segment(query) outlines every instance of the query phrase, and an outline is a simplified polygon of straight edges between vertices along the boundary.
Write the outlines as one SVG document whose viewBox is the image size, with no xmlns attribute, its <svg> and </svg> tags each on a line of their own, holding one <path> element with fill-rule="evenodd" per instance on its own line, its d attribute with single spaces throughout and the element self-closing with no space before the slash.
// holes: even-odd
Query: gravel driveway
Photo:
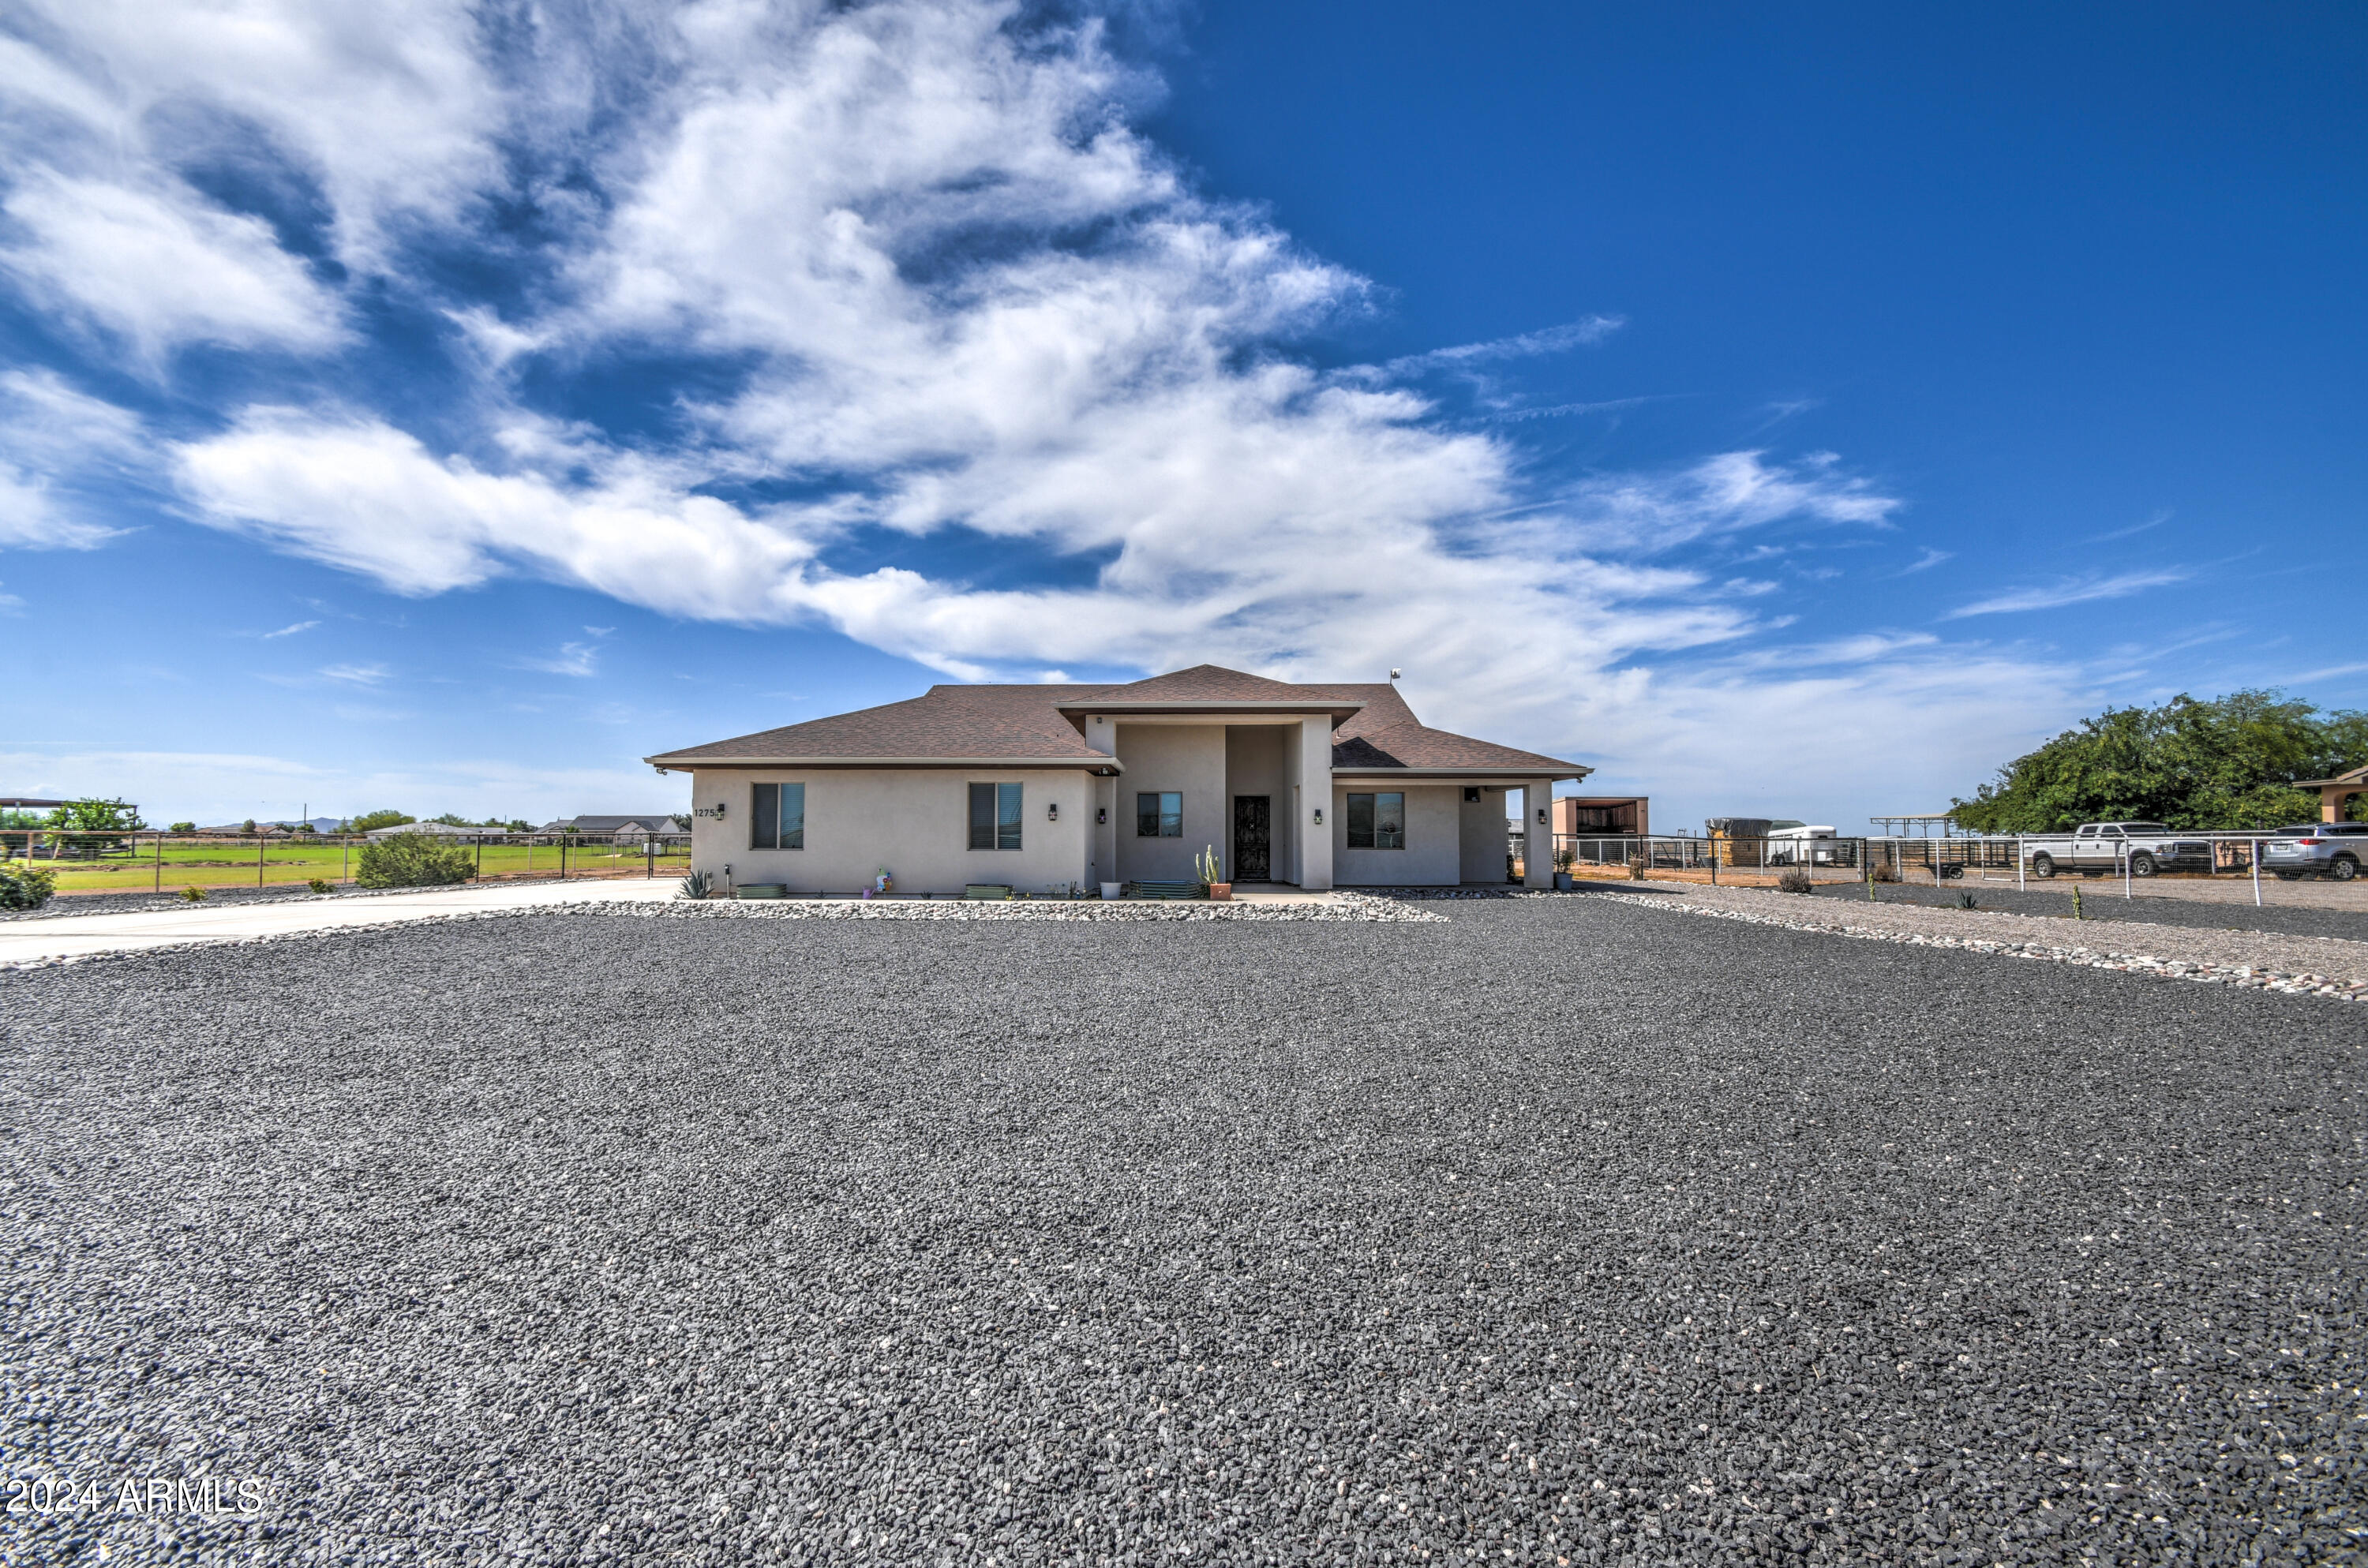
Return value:
<svg viewBox="0 0 2368 1568">
<path fill-rule="evenodd" d="M 12 1480 L 70 1480 L 98 1505 L 0 1523 L 12 1562 L 207 1561 L 698 1563 L 1134 1562 L 2327 1562 L 2362 1540 L 2363 1008 L 1651 912 L 1579 897 L 1442 904 L 1444 923 L 928 923 L 527 917 L 114 959 L 0 975 L 0 1178 L 6 1186 L 0 1441 Z M 199 1478 L 257 1479 L 253 1513 L 125 1512 L 120 1483 Z"/>
</svg>

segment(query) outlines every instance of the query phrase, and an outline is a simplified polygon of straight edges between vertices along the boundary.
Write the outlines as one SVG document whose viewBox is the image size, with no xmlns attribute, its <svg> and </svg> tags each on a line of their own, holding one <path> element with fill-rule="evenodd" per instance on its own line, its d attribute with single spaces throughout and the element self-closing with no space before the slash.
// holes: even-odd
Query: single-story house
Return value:
<svg viewBox="0 0 2368 1568">
<path fill-rule="evenodd" d="M 538 830 L 546 835 L 572 833 L 581 838 L 604 840 L 616 843 L 639 843 L 651 837 L 685 835 L 690 828 L 678 817 L 666 813 L 643 813 L 635 815 L 582 815 L 553 822 Z"/>
<path fill-rule="evenodd" d="M 1296 685 L 1203 665 L 1130 684 L 937 685 L 916 699 L 652 756 L 654 767 L 692 775 L 692 865 L 721 881 L 782 884 L 800 891 L 854 891 L 887 868 L 901 892 L 958 893 L 966 884 L 1006 884 L 1028 890 L 1111 881 L 1190 880 L 1196 856 L 1212 848 L 1235 885 L 1502 885 L 1507 867 L 1507 790 L 1525 791 L 1526 882 L 1542 887 L 1552 874 L 1549 801 L 1555 781 L 1585 778 L 1586 766 L 1424 726 L 1391 683 Z"/>
<path fill-rule="evenodd" d="M 509 830 L 504 827 L 426 822 L 414 822 L 370 830 L 363 836 L 375 840 L 406 835 L 418 835 L 457 842 L 478 843 L 497 841 L 508 835 Z"/>
</svg>

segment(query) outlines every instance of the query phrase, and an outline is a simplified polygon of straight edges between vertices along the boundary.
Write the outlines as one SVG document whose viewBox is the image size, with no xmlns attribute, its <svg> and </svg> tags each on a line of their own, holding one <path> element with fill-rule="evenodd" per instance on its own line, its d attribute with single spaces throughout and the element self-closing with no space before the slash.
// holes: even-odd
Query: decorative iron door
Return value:
<svg viewBox="0 0 2368 1568">
<path fill-rule="evenodd" d="M 1235 796 L 1232 879 L 1247 884 L 1271 881 L 1269 856 L 1269 796 Z"/>
</svg>

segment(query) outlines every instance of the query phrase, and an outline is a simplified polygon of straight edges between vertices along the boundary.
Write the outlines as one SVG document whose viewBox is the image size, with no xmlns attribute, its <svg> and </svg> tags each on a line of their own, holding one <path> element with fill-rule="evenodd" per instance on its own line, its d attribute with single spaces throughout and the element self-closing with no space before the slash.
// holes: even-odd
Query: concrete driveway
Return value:
<svg viewBox="0 0 2368 1568">
<path fill-rule="evenodd" d="M 677 881 L 633 880 L 451 887 L 370 896 L 337 896 L 212 908 L 200 904 L 167 911 L 59 917 L 0 923 L 0 967 L 195 943 L 234 941 L 269 936 L 380 926 L 477 913 L 574 903 L 666 901 L 675 895 Z"/>
</svg>

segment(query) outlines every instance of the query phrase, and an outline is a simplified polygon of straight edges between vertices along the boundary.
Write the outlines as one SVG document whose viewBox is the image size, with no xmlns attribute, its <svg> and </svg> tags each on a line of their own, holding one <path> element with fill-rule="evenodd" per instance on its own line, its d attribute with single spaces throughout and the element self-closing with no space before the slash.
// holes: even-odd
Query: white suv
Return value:
<svg viewBox="0 0 2368 1568">
<path fill-rule="evenodd" d="M 2363 861 L 2368 861 L 2368 823 L 2346 823 L 2302 825 L 2282 828 L 2263 846 L 2262 866 L 2282 880 L 2297 880 L 2306 875 L 2321 874 L 2344 882 L 2359 876 Z"/>
</svg>

